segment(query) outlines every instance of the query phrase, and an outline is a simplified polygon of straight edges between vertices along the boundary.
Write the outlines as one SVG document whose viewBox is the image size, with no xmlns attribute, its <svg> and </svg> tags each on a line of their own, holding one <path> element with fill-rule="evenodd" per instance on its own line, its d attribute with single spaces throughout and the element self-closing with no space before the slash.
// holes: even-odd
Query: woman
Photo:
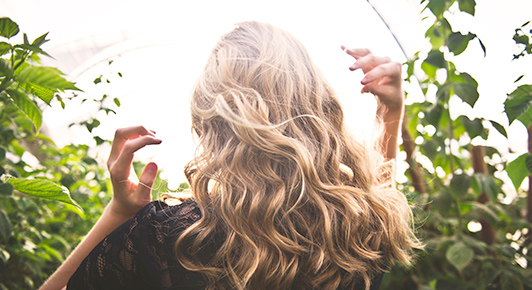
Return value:
<svg viewBox="0 0 532 290">
<path fill-rule="evenodd" d="M 403 111 L 403 92 L 401 88 L 401 65 L 386 58 L 373 56 L 368 49 L 342 49 L 357 60 L 349 69 L 364 71 L 362 92 L 372 92 L 378 99 L 377 119 L 382 121 L 384 132 L 374 148 L 367 148 L 350 137 L 344 127 L 342 109 L 330 86 L 310 59 L 306 50 L 291 34 L 270 25 L 256 22 L 244 22 L 222 37 L 216 45 L 195 87 L 191 102 L 193 129 L 198 138 L 197 154 L 184 170 L 195 198 L 177 206 L 168 206 L 158 201 L 151 202 L 150 190 L 158 170 L 154 162 L 147 165 L 138 182 L 131 166 L 134 152 L 145 146 L 160 143 L 153 132 L 139 126 L 117 130 L 108 163 L 114 190 L 113 198 L 100 219 L 85 239 L 42 289 L 62 288 L 70 277 L 69 289 L 378 289 L 384 271 L 394 262 L 410 263 L 412 248 L 420 246 L 409 224 L 411 213 L 405 197 L 393 187 L 392 167 L 396 154 L 398 133 Z"/>
</svg>

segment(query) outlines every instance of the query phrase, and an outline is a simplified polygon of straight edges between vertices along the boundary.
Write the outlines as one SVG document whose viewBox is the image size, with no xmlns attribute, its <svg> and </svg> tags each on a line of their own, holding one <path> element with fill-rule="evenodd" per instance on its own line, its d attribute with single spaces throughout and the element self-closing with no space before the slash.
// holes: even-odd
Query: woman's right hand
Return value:
<svg viewBox="0 0 532 290">
<path fill-rule="evenodd" d="M 154 162 L 147 164 L 139 178 L 138 179 L 132 165 L 134 154 L 136 151 L 148 145 L 160 144 L 162 141 L 155 137 L 155 132 L 147 129 L 142 126 L 135 126 L 116 130 L 110 155 L 107 164 L 111 177 L 113 188 L 113 197 L 109 207 L 112 214 L 121 219 L 127 220 L 133 217 L 138 211 L 152 200 L 151 189 L 156 177 L 158 168 Z"/>
<path fill-rule="evenodd" d="M 389 159 L 395 159 L 397 152 L 397 141 L 403 117 L 404 103 L 404 93 L 402 89 L 402 81 L 401 72 L 402 66 L 400 63 L 391 61 L 388 57 L 381 57 L 373 55 L 369 49 L 363 48 L 353 48 L 349 49 L 343 46 L 341 48 L 349 55 L 355 58 L 356 62 L 351 65 L 349 69 L 353 71 L 359 69 L 363 71 L 364 77 L 360 83 L 363 85 L 362 92 L 374 94 L 378 101 L 377 114 L 382 120 L 384 125 L 384 129 L 381 141 L 384 156 Z"/>
<path fill-rule="evenodd" d="M 392 61 L 387 57 L 375 56 L 368 48 L 347 48 L 343 46 L 341 48 L 349 55 L 357 60 L 348 68 L 353 71 L 360 69 L 364 72 L 364 77 L 361 82 L 363 86 L 362 93 L 370 93 L 374 94 L 379 102 L 379 105 L 384 107 L 390 111 L 401 111 L 403 108 L 404 93 L 402 89 L 402 84 L 403 80 L 401 74 L 402 64 Z"/>
</svg>

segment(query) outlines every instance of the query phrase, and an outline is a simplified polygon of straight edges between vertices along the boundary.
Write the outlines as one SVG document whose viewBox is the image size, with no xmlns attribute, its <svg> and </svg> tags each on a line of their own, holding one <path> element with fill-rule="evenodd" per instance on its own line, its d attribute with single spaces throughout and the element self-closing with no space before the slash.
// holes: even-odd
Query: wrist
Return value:
<svg viewBox="0 0 532 290">
<path fill-rule="evenodd" d="M 383 106 L 379 106 L 377 109 L 377 116 L 379 116 L 384 123 L 388 123 L 397 121 L 401 121 L 403 116 L 404 111 L 404 107 L 402 104 L 399 106 L 391 107 Z"/>
<path fill-rule="evenodd" d="M 391 116 L 402 115 L 404 108 L 404 101 L 402 95 L 401 97 L 393 98 L 396 100 L 393 102 L 389 102 L 385 103 L 381 102 L 378 102 L 377 107 L 377 115 L 381 117 L 383 117 L 387 115 Z"/>
<path fill-rule="evenodd" d="M 113 223 L 118 223 L 120 224 L 134 217 L 135 213 L 132 213 L 126 210 L 121 206 L 119 202 L 116 201 L 114 197 L 113 198 L 110 203 L 106 207 L 103 215 L 106 215 L 108 219 L 112 220 Z"/>
</svg>

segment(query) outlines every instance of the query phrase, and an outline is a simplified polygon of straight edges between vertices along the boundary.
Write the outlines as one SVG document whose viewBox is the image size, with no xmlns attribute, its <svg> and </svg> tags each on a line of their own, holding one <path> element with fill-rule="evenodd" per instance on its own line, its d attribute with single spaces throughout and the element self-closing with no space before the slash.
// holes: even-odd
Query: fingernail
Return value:
<svg viewBox="0 0 532 290">
<path fill-rule="evenodd" d="M 352 65 L 352 67 L 351 65 L 349 69 L 352 71 L 356 70 L 356 69 L 360 68 L 356 63 Z"/>
<path fill-rule="evenodd" d="M 368 78 L 366 77 L 361 80 L 361 84 L 367 84 L 368 82 Z"/>
<path fill-rule="evenodd" d="M 152 162 L 152 163 L 147 164 L 146 167 L 146 171 L 153 173 L 156 173 L 158 168 L 156 164 Z"/>
</svg>

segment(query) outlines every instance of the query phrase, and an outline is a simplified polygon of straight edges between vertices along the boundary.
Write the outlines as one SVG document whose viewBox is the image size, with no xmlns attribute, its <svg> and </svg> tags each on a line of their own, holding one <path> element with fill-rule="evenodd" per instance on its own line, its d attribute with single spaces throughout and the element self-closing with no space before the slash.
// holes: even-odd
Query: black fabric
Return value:
<svg viewBox="0 0 532 290">
<path fill-rule="evenodd" d="M 139 289 L 169 289 L 200 290 L 205 289 L 205 282 L 199 274 L 184 269 L 176 260 L 173 248 L 176 240 L 180 233 L 195 222 L 201 217 L 201 213 L 196 203 L 192 200 L 188 200 L 178 206 L 169 206 L 162 202 L 156 201 L 151 202 L 138 212 L 135 217 L 123 224 L 100 242 L 84 260 L 70 279 L 67 286 L 68 290 L 85 289 L 89 290 L 122 289 L 134 290 Z M 371 290 L 379 289 L 383 274 L 373 278 Z"/>
</svg>

